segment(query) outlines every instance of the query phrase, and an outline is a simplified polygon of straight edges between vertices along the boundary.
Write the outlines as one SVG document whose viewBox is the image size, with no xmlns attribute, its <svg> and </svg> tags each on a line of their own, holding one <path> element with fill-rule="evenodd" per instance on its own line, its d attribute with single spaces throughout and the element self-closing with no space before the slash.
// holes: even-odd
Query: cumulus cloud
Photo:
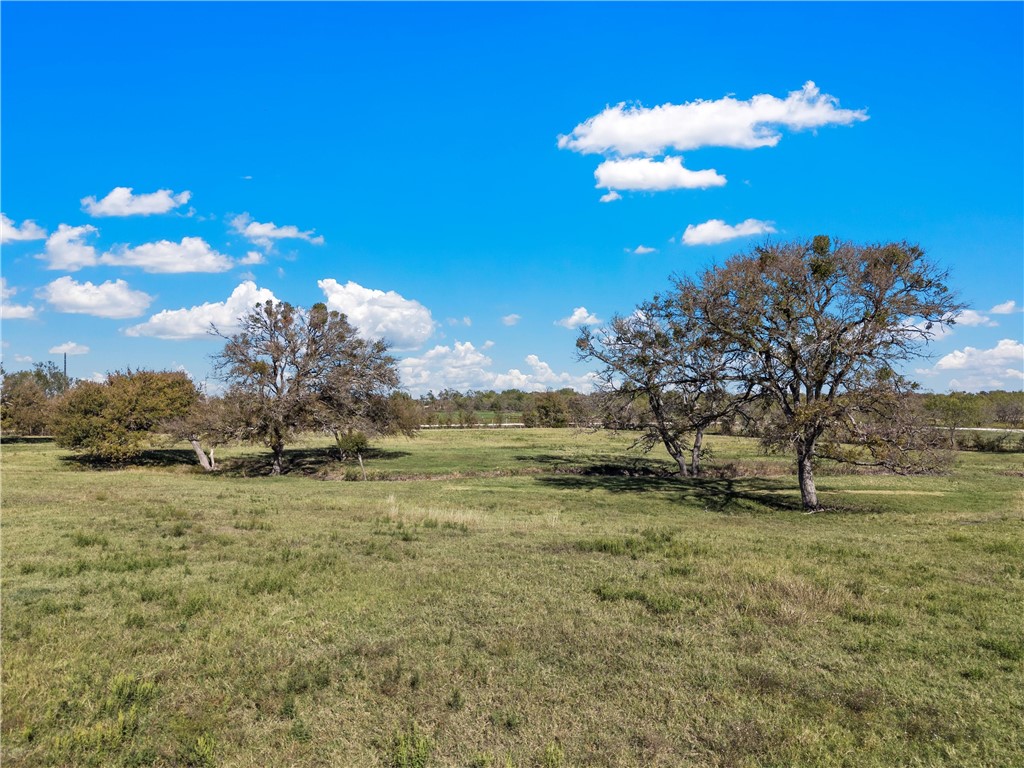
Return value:
<svg viewBox="0 0 1024 768">
<path fill-rule="evenodd" d="M 437 345 L 421 356 L 405 358 L 398 363 L 403 384 L 414 394 L 422 394 L 429 389 L 438 390 L 451 387 L 458 390 L 475 389 L 502 389 L 517 388 L 526 391 L 542 391 L 556 388 L 573 387 L 581 391 L 593 389 L 594 373 L 576 377 L 568 373 L 558 373 L 535 355 L 530 355 L 525 359 L 530 368 L 527 372 L 511 369 L 504 373 L 494 372 L 492 359 L 482 351 L 492 346 L 490 342 L 477 349 L 471 342 L 456 342 L 452 345 Z"/>
<path fill-rule="evenodd" d="M 405 297 L 396 292 L 366 288 L 352 281 L 342 285 L 332 278 L 318 280 L 318 285 L 325 295 L 328 308 L 343 312 L 365 338 L 384 338 L 400 350 L 414 349 L 422 345 L 435 331 L 435 323 L 429 310 L 419 302 Z"/>
<path fill-rule="evenodd" d="M 713 169 L 693 171 L 683 167 L 681 156 L 671 156 L 658 161 L 650 158 L 635 158 L 608 160 L 602 162 L 594 172 L 597 188 L 606 188 L 611 190 L 662 191 L 676 189 L 703 189 L 725 185 L 727 180 Z"/>
<path fill-rule="evenodd" d="M 652 253 L 656 253 L 658 249 L 652 247 L 644 246 L 642 244 L 633 249 L 625 248 L 625 252 L 636 255 L 647 255 Z"/>
<path fill-rule="evenodd" d="M 968 346 L 960 350 L 955 350 L 941 358 L 934 367 L 937 371 L 960 370 L 971 370 L 981 372 L 991 372 L 1001 370 L 1011 366 L 1024 368 L 1024 344 L 1018 341 L 1009 339 L 1004 339 L 999 341 L 995 347 L 987 350 L 983 350 Z"/>
<path fill-rule="evenodd" d="M 68 341 L 62 344 L 49 348 L 49 354 L 57 354 L 82 355 L 86 354 L 90 351 L 89 347 L 72 341 Z"/>
<path fill-rule="evenodd" d="M 1011 314 L 1019 311 L 1014 300 L 1010 300 L 993 306 L 989 311 L 990 314 L 995 314 L 999 315 L 1004 314 Z"/>
<path fill-rule="evenodd" d="M 152 297 L 144 292 L 131 289 L 128 283 L 123 280 L 109 281 L 96 285 L 89 281 L 79 283 L 69 276 L 64 276 L 39 289 L 37 295 L 45 300 L 59 312 L 89 315 L 108 318 L 123 318 L 134 317 L 142 314 L 152 301 Z"/>
<path fill-rule="evenodd" d="M 599 198 L 599 202 L 603 203 L 607 203 L 623 199 L 622 196 L 616 191 L 612 190 L 603 195 Z"/>
<path fill-rule="evenodd" d="M 301 231 L 294 225 L 287 225 L 279 227 L 272 222 L 262 223 L 254 221 L 248 213 L 242 213 L 232 219 L 230 223 L 233 229 L 251 242 L 267 250 L 273 247 L 274 241 L 282 239 L 299 239 L 321 246 L 324 242 L 324 237 L 315 235 L 315 230 Z"/>
<path fill-rule="evenodd" d="M 682 242 L 689 246 L 717 244 L 738 238 L 777 232 L 772 223 L 751 218 L 735 225 L 729 225 L 719 219 L 713 219 L 698 225 L 688 225 L 683 235 Z"/>
<path fill-rule="evenodd" d="M 35 306 L 14 304 L 9 303 L 9 299 L 13 297 L 19 290 L 12 287 L 8 287 L 5 277 L 0 277 L 0 316 L 3 320 L 24 319 L 31 319 L 35 317 L 36 310 Z"/>
<path fill-rule="evenodd" d="M 502 323 L 507 326 L 514 326 L 521 320 L 521 316 L 512 312 L 511 314 L 506 315 L 501 318 Z"/>
<path fill-rule="evenodd" d="M 137 267 L 148 273 L 192 273 L 196 272 L 209 273 L 223 272 L 232 268 L 233 263 L 230 258 L 214 250 L 201 237 L 184 237 L 180 243 L 165 240 L 128 247 L 106 253 L 99 259 L 103 265 Z"/>
<path fill-rule="evenodd" d="M 558 147 L 585 154 L 628 155 L 659 155 L 670 149 L 681 152 L 709 146 L 749 149 L 775 145 L 781 140 L 781 129 L 804 130 L 833 125 L 848 125 L 868 119 L 865 110 L 840 109 L 836 97 L 823 93 L 809 80 L 802 89 L 790 92 L 785 99 L 766 94 L 758 94 L 743 102 L 731 96 L 715 100 L 700 100 L 678 104 L 668 103 L 651 108 L 621 103 L 606 109 L 576 126 L 569 134 L 558 136 Z"/>
<path fill-rule="evenodd" d="M 972 309 L 966 309 L 957 314 L 955 318 L 956 324 L 971 327 L 996 327 L 998 324 L 990 318 Z"/>
<path fill-rule="evenodd" d="M 250 251 L 238 261 L 238 265 L 256 265 L 265 263 L 266 259 L 263 255 L 256 251 Z"/>
<path fill-rule="evenodd" d="M 154 315 L 145 322 L 128 328 L 125 332 L 128 336 L 138 337 L 143 336 L 177 340 L 205 338 L 213 325 L 221 332 L 228 334 L 238 331 L 240 327 L 240 318 L 252 310 L 254 306 L 276 298 L 270 290 L 257 287 L 253 281 L 245 281 L 237 286 L 226 300 L 221 302 L 211 302 L 175 310 L 164 310 Z"/>
<path fill-rule="evenodd" d="M 35 257 L 47 262 L 47 269 L 75 271 L 84 267 L 94 266 L 99 262 L 95 248 L 85 242 L 86 238 L 97 233 L 97 229 L 91 225 L 73 227 L 63 223 L 46 239 L 45 252 Z"/>
<path fill-rule="evenodd" d="M 133 187 L 116 187 L 99 201 L 93 195 L 81 199 L 83 210 L 95 217 L 120 217 L 138 215 L 162 214 L 188 203 L 192 192 L 186 191 L 176 194 L 171 189 L 161 189 L 152 193 L 133 194 Z"/>
<path fill-rule="evenodd" d="M 25 241 L 38 240 L 46 238 L 47 234 L 46 230 L 39 226 L 32 220 L 24 220 L 19 228 L 12 220 L 2 213 L 0 213 L 0 243 L 5 243 L 19 241 Z"/>
<path fill-rule="evenodd" d="M 540 391 L 570 387 L 581 392 L 588 392 L 594 389 L 597 376 L 591 371 L 579 377 L 566 372 L 556 373 L 549 364 L 539 359 L 537 355 L 530 354 L 524 359 L 530 368 L 529 372 L 524 373 L 517 369 L 510 369 L 507 373 L 495 376 L 492 389 L 500 390 L 514 388 L 526 391 Z"/>
<path fill-rule="evenodd" d="M 595 325 L 601 322 L 599 318 L 588 312 L 584 306 L 574 308 L 570 316 L 560 319 L 554 323 L 568 329 L 574 329 L 584 325 Z"/>
</svg>

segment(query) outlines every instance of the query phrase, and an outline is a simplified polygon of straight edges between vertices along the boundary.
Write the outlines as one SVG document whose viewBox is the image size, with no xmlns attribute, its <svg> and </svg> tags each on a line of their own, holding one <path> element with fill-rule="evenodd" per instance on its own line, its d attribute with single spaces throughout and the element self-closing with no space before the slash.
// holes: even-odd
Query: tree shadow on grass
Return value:
<svg viewBox="0 0 1024 768">
<path fill-rule="evenodd" d="M 0 438 L 0 444 L 6 445 L 9 444 L 45 444 L 53 442 L 53 437 L 49 436 L 32 436 L 10 435 L 2 435 Z"/>
<path fill-rule="evenodd" d="M 144 451 L 139 455 L 127 461 L 113 461 L 80 454 L 73 454 L 61 456 L 60 461 L 68 466 L 99 471 L 106 470 L 118 470 L 132 467 L 153 468 L 166 468 L 193 465 L 199 468 L 195 453 L 191 450 L 181 449 L 155 449 Z"/>
<path fill-rule="evenodd" d="M 322 477 L 330 471 L 343 467 L 353 466 L 358 467 L 358 463 L 355 458 L 339 460 L 337 449 L 332 446 L 321 448 L 305 448 L 284 450 L 283 475 Z M 271 476 L 273 468 L 273 458 L 271 453 L 266 452 L 258 454 L 240 457 L 232 457 L 218 462 L 219 474 L 234 477 Z M 409 452 L 403 451 L 369 448 L 362 454 L 364 461 L 384 461 L 397 459 L 410 455 Z"/>
<path fill-rule="evenodd" d="M 656 493 L 665 495 L 682 504 L 702 507 L 706 510 L 721 514 L 742 514 L 802 510 L 798 489 L 792 479 L 780 478 L 723 478 L 713 477 L 685 478 L 667 474 L 651 475 L 625 474 L 632 469 L 614 464 L 593 464 L 570 472 L 557 472 L 537 478 L 537 482 L 547 487 L 570 491 L 583 491 L 602 490 L 615 494 L 641 494 Z"/>
</svg>

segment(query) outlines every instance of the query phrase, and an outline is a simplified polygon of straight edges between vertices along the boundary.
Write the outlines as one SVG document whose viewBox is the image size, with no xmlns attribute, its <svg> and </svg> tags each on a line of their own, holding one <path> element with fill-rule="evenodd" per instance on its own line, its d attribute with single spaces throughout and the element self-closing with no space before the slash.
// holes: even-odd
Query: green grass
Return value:
<svg viewBox="0 0 1024 768">
<path fill-rule="evenodd" d="M 762 456 L 750 440 L 711 436 L 717 472 L 696 482 L 664 477 L 665 461 L 626 453 L 627 436 L 559 430 L 430 431 L 415 440 L 386 440 L 366 462 L 372 482 L 343 482 L 353 468 L 330 461 L 325 440 L 297 444 L 291 474 L 265 478 L 266 456 L 253 448 L 224 452 L 224 473 L 211 477 L 193 470 L 184 451 L 149 454 L 142 466 L 116 471 L 85 468 L 45 441 L 3 445 L 2 588 L 3 713 L 1 758 L 5 766 L 271 765 L 324 766 L 1003 766 L 1024 764 L 1024 455 L 962 453 L 952 474 L 937 478 L 823 472 L 818 481 L 826 513 L 803 516 L 789 460 Z"/>
</svg>

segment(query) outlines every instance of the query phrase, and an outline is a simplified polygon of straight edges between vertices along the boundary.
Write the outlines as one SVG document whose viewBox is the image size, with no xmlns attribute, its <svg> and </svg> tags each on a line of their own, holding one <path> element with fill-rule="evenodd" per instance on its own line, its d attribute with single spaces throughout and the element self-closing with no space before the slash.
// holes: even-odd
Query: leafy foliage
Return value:
<svg viewBox="0 0 1024 768">
<path fill-rule="evenodd" d="M 53 435 L 58 445 L 78 451 L 99 460 L 122 462 L 138 455 L 149 432 L 167 420 L 185 415 L 198 399 L 198 393 L 192 381 L 183 372 L 129 371 L 111 373 L 105 383 L 79 382 L 59 401 L 53 421 Z"/>
</svg>

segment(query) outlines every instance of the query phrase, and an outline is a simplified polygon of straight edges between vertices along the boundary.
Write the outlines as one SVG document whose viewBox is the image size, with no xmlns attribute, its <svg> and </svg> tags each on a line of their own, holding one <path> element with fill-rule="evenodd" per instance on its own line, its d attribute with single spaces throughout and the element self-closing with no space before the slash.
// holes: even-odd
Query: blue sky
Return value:
<svg viewBox="0 0 1024 768">
<path fill-rule="evenodd" d="M 409 390 L 586 387 L 588 367 L 575 360 L 575 324 L 607 320 L 666 287 L 668 275 L 692 273 L 761 241 L 827 234 L 858 242 L 910 239 L 952 271 L 951 284 L 972 310 L 907 370 L 929 390 L 1020 388 L 1024 380 L 1024 5 L 1019 3 L 719 4 L 4 3 L 1 8 L 3 362 L 8 371 L 69 355 L 69 374 L 87 379 L 123 367 L 184 368 L 201 382 L 220 343 L 202 333 L 212 319 L 228 330 L 239 308 L 268 295 L 303 306 L 327 299 L 364 329 L 394 341 Z"/>
</svg>

